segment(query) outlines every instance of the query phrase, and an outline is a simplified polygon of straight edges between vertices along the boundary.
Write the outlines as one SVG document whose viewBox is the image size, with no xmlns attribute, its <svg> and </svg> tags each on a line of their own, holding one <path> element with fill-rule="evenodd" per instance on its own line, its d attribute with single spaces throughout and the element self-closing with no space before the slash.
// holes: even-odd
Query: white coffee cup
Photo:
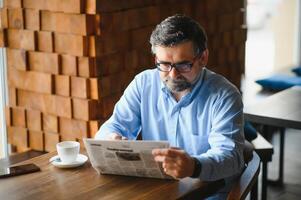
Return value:
<svg viewBox="0 0 301 200">
<path fill-rule="evenodd" d="M 71 163 L 75 161 L 79 153 L 80 147 L 80 143 L 75 141 L 62 141 L 64 142 L 57 143 L 56 148 L 59 156 L 63 164 L 64 163 Z"/>
</svg>

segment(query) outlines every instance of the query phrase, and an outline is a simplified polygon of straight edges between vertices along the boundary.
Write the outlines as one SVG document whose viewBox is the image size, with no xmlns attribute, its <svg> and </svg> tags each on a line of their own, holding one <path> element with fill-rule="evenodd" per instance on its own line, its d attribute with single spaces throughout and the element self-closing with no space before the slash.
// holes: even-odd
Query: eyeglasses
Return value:
<svg viewBox="0 0 301 200">
<path fill-rule="evenodd" d="M 192 62 L 188 62 L 178 63 L 173 64 L 169 62 L 160 62 L 160 61 L 155 63 L 156 66 L 159 71 L 165 72 L 169 72 L 174 68 L 180 73 L 186 73 L 191 71 L 191 69 L 194 64 L 196 60 L 196 59 L 200 57 L 200 55 L 196 55 L 198 56 L 194 57 Z"/>
</svg>

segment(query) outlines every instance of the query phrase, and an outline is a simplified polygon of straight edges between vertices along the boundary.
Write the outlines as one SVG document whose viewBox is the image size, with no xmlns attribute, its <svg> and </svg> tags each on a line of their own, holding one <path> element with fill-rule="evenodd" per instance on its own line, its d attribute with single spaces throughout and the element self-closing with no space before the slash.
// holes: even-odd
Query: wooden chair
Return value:
<svg viewBox="0 0 301 200">
<path fill-rule="evenodd" d="M 257 138 L 250 142 L 253 146 L 255 151 L 258 155 L 260 158 L 262 165 L 262 176 L 261 183 L 262 181 L 261 188 L 261 200 L 266 200 L 267 198 L 267 186 L 268 178 L 267 180 L 268 170 L 268 162 L 271 162 L 272 160 L 272 156 L 274 152 L 273 145 L 266 140 L 261 134 L 257 133 Z"/>
<path fill-rule="evenodd" d="M 251 147 L 251 151 L 246 154 L 248 155 L 245 156 L 246 167 L 242 173 L 237 179 L 228 195 L 227 200 L 238 200 L 245 199 L 247 195 L 251 192 L 251 198 L 252 199 L 257 199 L 257 193 L 255 197 L 251 191 L 252 191 L 253 186 L 257 188 L 257 181 L 260 169 L 260 159 L 258 155 L 255 151 L 252 150 L 252 145 Z M 248 159 L 250 160 L 246 160 L 246 159 Z"/>
</svg>

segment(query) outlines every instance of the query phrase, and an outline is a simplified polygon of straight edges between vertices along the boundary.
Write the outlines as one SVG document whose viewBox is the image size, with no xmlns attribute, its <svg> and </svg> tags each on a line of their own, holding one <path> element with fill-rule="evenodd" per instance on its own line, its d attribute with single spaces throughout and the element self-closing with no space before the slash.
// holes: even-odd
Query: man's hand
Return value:
<svg viewBox="0 0 301 200">
<path fill-rule="evenodd" d="M 178 148 L 169 148 L 165 149 L 153 149 L 152 153 L 156 162 L 162 162 L 162 166 L 166 174 L 167 174 L 175 178 L 182 178 L 191 176 L 193 173 L 195 164 L 195 160 L 190 156 L 183 150 Z"/>
<path fill-rule="evenodd" d="M 127 140 L 127 138 L 123 136 L 120 135 L 122 134 L 116 133 L 111 133 L 105 138 L 108 140 Z"/>
</svg>

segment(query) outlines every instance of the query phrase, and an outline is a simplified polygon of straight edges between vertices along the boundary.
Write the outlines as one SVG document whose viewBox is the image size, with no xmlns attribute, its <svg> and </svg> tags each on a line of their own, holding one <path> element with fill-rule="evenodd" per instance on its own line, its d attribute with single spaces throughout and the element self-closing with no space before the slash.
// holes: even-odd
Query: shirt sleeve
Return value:
<svg viewBox="0 0 301 200">
<path fill-rule="evenodd" d="M 141 111 L 140 107 L 141 97 L 138 85 L 140 79 L 136 76 L 135 78 L 129 85 L 124 92 L 124 93 L 120 99 L 116 104 L 112 115 L 100 128 L 98 132 L 96 133 L 95 138 L 98 139 L 105 139 L 107 135 L 113 132 L 118 133 L 123 136 L 127 137 L 129 139 L 135 139 L 137 136 L 141 128 Z"/>
<path fill-rule="evenodd" d="M 236 92 L 228 93 L 225 97 L 221 98 L 215 102 L 212 111 L 212 127 L 208 139 L 211 148 L 205 153 L 195 157 L 201 162 L 202 168 L 200 175 L 200 179 L 209 181 L 216 180 L 232 176 L 236 174 L 240 173 L 244 166 L 243 150 L 244 146 L 243 123 L 243 106 L 241 96 L 238 91 Z"/>
</svg>

